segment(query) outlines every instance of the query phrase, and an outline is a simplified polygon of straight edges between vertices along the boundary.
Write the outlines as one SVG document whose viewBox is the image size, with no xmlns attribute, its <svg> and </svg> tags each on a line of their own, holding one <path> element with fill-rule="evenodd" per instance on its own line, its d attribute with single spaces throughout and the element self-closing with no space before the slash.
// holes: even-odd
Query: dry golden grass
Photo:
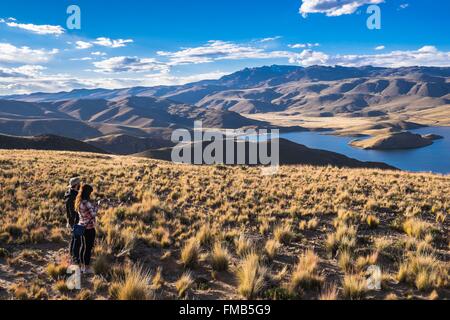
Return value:
<svg viewBox="0 0 450 320">
<path fill-rule="evenodd" d="M 347 274 L 344 276 L 343 283 L 343 295 L 345 299 L 349 299 L 353 300 L 362 299 L 366 293 L 367 291 L 366 281 L 365 278 L 359 275 L 353 274 Z"/>
<path fill-rule="evenodd" d="M 257 298 L 256 297 L 263 289 L 265 285 L 267 270 L 262 264 L 261 266 L 260 257 L 255 253 L 251 253 L 242 259 L 238 268 L 237 273 L 238 287 L 238 291 L 244 298 L 249 299 Z"/>
<path fill-rule="evenodd" d="M 61 293 L 66 293 L 70 290 L 69 289 L 65 281 L 66 280 L 58 280 L 55 284 L 54 286 L 55 290 L 59 291 Z"/>
<path fill-rule="evenodd" d="M 214 271 L 227 271 L 229 266 L 230 259 L 230 255 L 227 248 L 222 244 L 216 242 L 211 253 L 211 265 Z"/>
<path fill-rule="evenodd" d="M 150 300 L 154 298 L 154 293 L 151 287 L 151 276 L 149 272 L 144 270 L 141 266 L 134 266 L 128 267 L 125 271 L 125 279 L 121 282 L 117 288 L 117 300 Z"/>
<path fill-rule="evenodd" d="M 14 299 L 21 300 L 44 300 L 49 298 L 49 294 L 46 288 L 41 287 L 38 282 L 40 280 L 33 280 L 27 283 L 20 283 L 14 284 L 9 287 L 9 291 L 10 291 Z"/>
<path fill-rule="evenodd" d="M 17 285 L 17 290 L 0 291 L 0 299 L 79 299 L 74 292 L 61 293 L 54 288 L 64 274 L 69 234 L 66 227 L 63 197 L 69 177 L 78 176 L 95 186 L 94 198 L 104 200 L 98 216 L 98 239 L 93 258 L 93 266 L 98 276 L 85 279 L 90 299 L 153 298 L 156 290 L 158 298 L 173 299 L 189 296 L 195 299 L 292 298 L 287 292 L 289 288 L 306 299 L 366 298 L 395 296 L 399 299 L 414 298 L 428 299 L 434 289 L 439 299 L 450 298 L 448 283 L 449 240 L 450 176 L 363 169 L 341 169 L 330 167 L 294 166 L 281 167 L 279 173 L 273 176 L 262 176 L 258 167 L 188 166 L 137 158 L 65 152 L 23 151 L 0 151 L 0 270 Z M 376 295 L 366 291 L 361 277 L 366 268 L 377 263 L 388 275 L 396 274 L 398 282 L 392 280 Z M 140 265 L 156 274 L 152 279 L 145 272 L 135 279 L 129 276 L 128 265 Z M 37 275 L 39 279 L 32 290 L 19 285 Z M 226 274 L 217 276 L 214 272 L 227 269 L 238 275 L 237 282 Z M 316 264 L 304 262 L 314 260 L 298 253 L 309 251 L 316 252 Z M 185 277 L 176 285 L 187 269 L 199 283 L 195 285 Z"/>
<path fill-rule="evenodd" d="M 12 291 L 13 297 L 17 300 L 29 300 L 29 296 L 27 288 L 22 284 L 14 284 L 10 289 L 11 293 Z"/>
<path fill-rule="evenodd" d="M 57 279 L 64 276 L 66 273 L 67 269 L 67 265 L 63 264 L 64 265 L 59 265 L 52 263 L 51 263 L 46 267 L 46 271 L 49 276 L 54 279 Z"/>
<path fill-rule="evenodd" d="M 373 215 L 368 215 L 366 219 L 366 222 L 369 227 L 369 228 L 373 229 L 377 228 L 380 223 L 380 220 L 376 217 Z"/>
<path fill-rule="evenodd" d="M 161 288 L 164 284 L 165 283 L 164 280 L 162 273 L 162 268 L 160 267 L 159 266 L 154 276 L 153 275 L 152 284 L 153 289 L 157 290 L 161 289 Z"/>
<path fill-rule="evenodd" d="M 318 227 L 319 223 L 319 219 L 316 217 L 314 218 L 313 218 L 308 221 L 306 221 L 302 220 L 299 225 L 299 229 L 302 230 L 314 230 Z"/>
<path fill-rule="evenodd" d="M 330 285 L 325 287 L 322 291 L 319 297 L 319 300 L 324 300 L 329 301 L 327 300 L 333 301 L 338 299 L 339 292 L 337 287 L 334 283 Z"/>
<path fill-rule="evenodd" d="M 294 233 L 292 231 L 292 226 L 287 223 L 283 225 L 276 226 L 274 230 L 274 236 L 275 240 L 279 242 L 279 243 L 286 244 L 286 245 L 290 243 L 294 237 Z"/>
<path fill-rule="evenodd" d="M 90 290 L 86 289 L 81 289 L 79 293 L 75 296 L 75 300 L 92 300 L 93 296 L 92 292 Z"/>
<path fill-rule="evenodd" d="M 99 253 L 101 254 L 97 254 L 95 259 L 92 264 L 92 267 L 95 274 L 99 275 L 106 276 L 109 274 L 110 268 L 110 259 L 108 255 L 103 253 Z"/>
<path fill-rule="evenodd" d="M 426 236 L 432 229 L 432 225 L 429 223 L 416 218 L 410 218 L 403 223 L 403 229 L 406 234 L 412 237 L 420 239 Z"/>
<path fill-rule="evenodd" d="M 355 262 L 355 267 L 356 271 L 362 271 L 367 267 L 371 265 L 375 265 L 377 264 L 379 255 L 378 252 L 376 252 L 370 255 L 358 257 Z"/>
<path fill-rule="evenodd" d="M 312 250 L 308 250 L 299 257 L 299 261 L 294 270 L 291 277 L 289 285 L 289 289 L 291 293 L 295 294 L 302 290 L 307 290 L 316 288 L 320 288 L 325 278 L 317 274 L 317 270 L 318 266 L 319 258 Z"/>
<path fill-rule="evenodd" d="M 236 252 L 238 256 L 243 257 L 251 253 L 253 250 L 254 249 L 252 241 L 249 239 L 243 234 L 241 234 L 238 239 L 235 240 L 235 242 Z"/>
<path fill-rule="evenodd" d="M 266 243 L 264 249 L 267 257 L 271 260 L 272 260 L 275 258 L 280 247 L 281 246 L 278 240 L 274 239 L 268 239 Z"/>
<path fill-rule="evenodd" d="M 178 298 L 184 298 L 192 287 L 194 283 L 194 281 L 190 272 L 186 272 L 176 281 L 175 286 L 178 293 Z"/>
<path fill-rule="evenodd" d="M 356 236 L 357 234 L 356 227 L 352 226 L 348 226 L 347 224 L 343 223 L 339 223 L 337 226 L 336 232 L 327 236 L 326 243 L 326 248 L 330 253 L 334 253 L 338 250 L 351 250 L 355 247 L 356 243 Z"/>
<path fill-rule="evenodd" d="M 432 289 L 437 289 L 448 285 L 448 265 L 446 266 L 442 263 L 438 261 L 434 255 L 429 253 L 414 253 L 416 254 L 411 253 L 407 259 L 401 264 L 398 271 L 397 278 L 399 281 L 414 284 L 419 291 L 426 291 Z"/>
<path fill-rule="evenodd" d="M 342 272 L 348 272 L 352 271 L 354 262 L 353 261 L 351 252 L 347 249 L 340 251 L 340 253 L 338 259 L 338 263 L 339 267 L 344 271 Z"/>
<path fill-rule="evenodd" d="M 214 237 L 211 226 L 208 224 L 206 224 L 202 226 L 197 234 L 196 239 L 201 246 L 209 246 L 213 243 L 214 239 Z"/>
<path fill-rule="evenodd" d="M 186 243 L 182 249 L 180 258 L 182 265 L 186 268 L 193 268 L 197 265 L 199 257 L 199 242 L 197 238 L 190 238 Z"/>
</svg>

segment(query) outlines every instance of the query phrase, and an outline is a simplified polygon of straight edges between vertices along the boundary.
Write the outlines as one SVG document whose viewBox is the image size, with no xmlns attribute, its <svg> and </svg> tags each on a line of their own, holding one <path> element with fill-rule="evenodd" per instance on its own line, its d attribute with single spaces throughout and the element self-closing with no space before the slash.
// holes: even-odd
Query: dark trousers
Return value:
<svg viewBox="0 0 450 320">
<path fill-rule="evenodd" d="M 73 226 L 72 228 L 72 232 L 71 239 L 69 247 L 69 251 L 71 258 L 72 265 L 73 264 L 79 264 L 79 262 L 77 260 L 77 255 L 75 255 L 75 251 L 74 248 L 76 240 L 74 235 L 73 234 Z"/>
<path fill-rule="evenodd" d="M 73 236 L 73 245 L 71 246 L 72 250 L 72 258 L 74 263 L 79 264 L 83 264 L 87 266 L 90 265 L 91 257 L 96 235 L 95 229 L 86 229 L 83 236 Z"/>
</svg>

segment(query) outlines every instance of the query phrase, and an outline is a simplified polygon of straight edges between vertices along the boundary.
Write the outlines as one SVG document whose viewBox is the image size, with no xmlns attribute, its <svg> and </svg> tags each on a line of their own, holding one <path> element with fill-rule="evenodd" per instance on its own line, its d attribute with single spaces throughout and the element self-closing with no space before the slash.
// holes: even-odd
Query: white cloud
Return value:
<svg viewBox="0 0 450 320">
<path fill-rule="evenodd" d="M 88 49 L 92 47 L 93 45 L 92 43 L 84 41 L 78 41 L 74 44 L 76 44 L 76 48 L 79 49 Z"/>
<path fill-rule="evenodd" d="M 94 78 L 76 77 L 66 74 L 47 74 L 39 72 L 33 75 L 16 74 L 12 77 L 2 76 L 2 70 L 0 67 L 0 95 L 13 94 L 23 94 L 35 92 L 53 92 L 68 91 L 81 88 L 93 89 L 98 88 L 114 89 L 141 86 L 170 85 L 180 85 L 192 82 L 209 79 L 217 79 L 227 74 L 223 72 L 218 71 L 207 73 L 183 76 L 176 76 L 166 73 L 145 75 L 144 77 L 99 77 Z M 11 72 L 11 70 L 5 70 Z"/>
<path fill-rule="evenodd" d="M 65 29 L 60 26 L 50 25 L 37 25 L 29 23 L 27 24 L 14 22 L 17 20 L 13 18 L 9 18 L 7 19 L 0 19 L 0 23 L 4 23 L 10 27 L 14 28 L 18 28 L 26 31 L 41 35 L 60 35 L 64 33 L 65 33 Z"/>
<path fill-rule="evenodd" d="M 154 86 L 157 85 L 180 85 L 188 83 L 197 82 L 203 80 L 211 80 L 218 79 L 228 74 L 224 72 L 218 71 L 206 73 L 183 76 L 174 76 L 170 74 L 154 74 L 145 76 L 146 80 L 146 85 Z"/>
<path fill-rule="evenodd" d="M 142 58 L 136 57 L 118 56 L 120 57 L 115 57 L 93 63 L 96 68 L 96 72 L 110 73 L 131 72 L 147 72 L 151 71 L 164 72 L 168 72 L 168 66 L 164 64 L 159 62 L 152 58 Z"/>
<path fill-rule="evenodd" d="M 303 0 L 302 4 L 299 11 L 302 16 L 305 17 L 309 14 L 314 13 L 320 13 L 325 14 L 328 16 L 339 16 L 347 14 L 351 14 L 355 12 L 358 8 L 364 5 L 373 4 L 379 4 L 384 2 L 384 0 Z"/>
<path fill-rule="evenodd" d="M 158 55 L 169 58 L 169 65 L 197 64 L 202 63 L 208 63 L 216 61 L 225 60 L 256 59 L 281 58 L 287 58 L 290 56 L 289 52 L 283 51 L 265 51 L 265 49 L 246 45 L 242 45 L 230 42 L 212 40 L 202 46 L 190 48 L 186 48 L 179 51 L 171 52 L 161 51 L 157 52 Z"/>
<path fill-rule="evenodd" d="M 89 61 L 94 59 L 91 57 L 82 57 L 80 58 L 73 58 L 69 60 L 71 61 Z"/>
<path fill-rule="evenodd" d="M 407 3 L 403 3 L 405 4 L 400 4 L 399 7 L 400 11 L 402 9 L 405 9 L 409 7 L 409 4 Z"/>
<path fill-rule="evenodd" d="M 124 47 L 129 43 L 133 43 L 133 40 L 131 39 L 117 39 L 117 40 L 104 37 L 100 37 L 91 43 L 93 44 L 106 47 L 113 48 L 117 48 Z"/>
<path fill-rule="evenodd" d="M 289 62 L 291 63 L 295 63 L 299 64 L 303 66 L 320 65 L 327 64 L 329 57 L 328 55 L 322 52 L 315 51 L 308 49 L 307 50 L 303 50 L 300 54 L 295 54 L 290 58 Z"/>
<path fill-rule="evenodd" d="M 298 43 L 296 44 L 289 44 L 288 47 L 294 49 L 309 48 L 321 46 L 320 45 L 319 43 Z"/>
<path fill-rule="evenodd" d="M 423 54 L 424 53 L 429 53 L 431 54 L 438 53 L 438 49 L 434 46 L 426 45 L 428 46 L 424 46 L 418 50 L 418 52 Z"/>
<path fill-rule="evenodd" d="M 57 49 L 48 50 L 44 49 L 32 49 L 26 46 L 21 47 L 17 47 L 11 44 L 7 43 L 0 43 L 0 62 L 13 63 L 37 63 L 46 62 L 60 51 Z"/>
<path fill-rule="evenodd" d="M 45 67 L 37 65 L 24 65 L 19 67 L 11 68 L 0 67 L 0 78 L 28 78 L 38 76 L 42 70 L 45 70 Z"/>
<path fill-rule="evenodd" d="M 277 36 L 273 37 L 270 37 L 264 38 L 258 41 L 262 43 L 274 41 L 278 40 L 282 38 L 282 36 Z"/>
<path fill-rule="evenodd" d="M 350 66 L 354 67 L 372 65 L 372 66 L 387 67 L 427 66 L 450 66 L 450 52 L 445 52 L 439 51 L 435 46 L 425 46 L 416 50 L 407 50 L 403 51 L 399 50 L 381 54 L 366 54 L 328 55 L 322 52 L 317 51 L 305 50 L 301 53 L 295 55 L 290 59 L 291 63 L 296 63 L 304 66 L 308 66 L 313 64 L 334 65 Z"/>
<path fill-rule="evenodd" d="M 134 43 L 132 39 L 112 39 L 104 37 L 100 37 L 95 40 L 91 41 L 76 41 L 75 46 L 76 44 L 76 49 L 88 49 L 93 47 L 94 46 L 101 46 L 111 48 L 118 48 L 125 47 L 125 46 L 130 43 Z M 70 41 L 69 44 L 71 44 Z"/>
<path fill-rule="evenodd" d="M 378 51 L 386 49 L 385 48 L 385 46 L 383 45 L 381 45 L 374 48 L 374 49 Z"/>
<path fill-rule="evenodd" d="M 98 56 L 106 56 L 106 53 L 98 51 L 94 52 L 91 52 L 91 55 Z"/>
</svg>

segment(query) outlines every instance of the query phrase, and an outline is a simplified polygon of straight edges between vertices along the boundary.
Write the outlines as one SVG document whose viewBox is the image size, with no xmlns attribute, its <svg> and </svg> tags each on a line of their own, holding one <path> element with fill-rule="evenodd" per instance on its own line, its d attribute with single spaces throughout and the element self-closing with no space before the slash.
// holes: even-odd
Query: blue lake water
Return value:
<svg viewBox="0 0 450 320">
<path fill-rule="evenodd" d="M 450 127 L 429 127 L 410 131 L 419 134 L 428 134 L 432 133 L 444 136 L 444 139 L 434 141 L 433 145 L 427 147 L 415 149 L 387 151 L 357 149 L 348 145 L 349 142 L 356 138 L 348 137 L 340 137 L 327 134 L 310 132 L 296 132 L 280 134 L 280 137 L 305 145 L 311 148 L 326 150 L 336 152 L 363 161 L 368 161 L 383 162 L 403 170 L 418 172 L 430 172 L 446 174 L 450 174 Z"/>
</svg>

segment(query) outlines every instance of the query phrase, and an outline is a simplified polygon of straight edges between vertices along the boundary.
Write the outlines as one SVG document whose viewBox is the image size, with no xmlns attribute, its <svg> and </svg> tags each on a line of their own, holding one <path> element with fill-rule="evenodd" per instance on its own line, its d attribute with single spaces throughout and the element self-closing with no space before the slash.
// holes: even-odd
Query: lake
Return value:
<svg viewBox="0 0 450 320">
<path fill-rule="evenodd" d="M 444 139 L 434 141 L 433 145 L 427 147 L 415 149 L 386 151 L 372 150 L 364 150 L 351 147 L 347 144 L 355 138 L 349 137 L 340 137 L 327 134 L 311 132 L 296 132 L 280 134 L 280 137 L 305 145 L 311 148 L 326 150 L 336 152 L 363 161 L 383 162 L 403 170 L 418 172 L 429 172 L 446 174 L 450 174 L 450 127 L 428 127 L 415 130 L 411 130 L 411 132 L 421 134 L 428 134 L 432 133 L 444 136 Z"/>
</svg>

